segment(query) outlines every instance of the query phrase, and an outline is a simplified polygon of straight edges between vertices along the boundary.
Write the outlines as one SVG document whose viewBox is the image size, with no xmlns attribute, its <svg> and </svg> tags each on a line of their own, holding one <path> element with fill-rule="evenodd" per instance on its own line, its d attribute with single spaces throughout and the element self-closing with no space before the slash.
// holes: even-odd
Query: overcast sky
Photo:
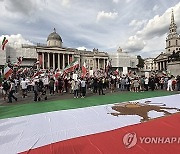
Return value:
<svg viewBox="0 0 180 154">
<path fill-rule="evenodd" d="M 0 26 L 0 36 L 1 41 L 4 35 L 9 35 L 9 42 L 22 43 L 44 43 L 45 45 L 48 36 L 53 30 L 54 27 L 63 40 L 63 44 L 65 47 L 80 48 L 86 48 L 90 50 L 97 47 L 100 51 L 115 52 L 119 46 L 125 51 L 127 51 L 135 55 L 141 55 L 144 57 L 154 57 L 165 50 L 165 41 L 170 23 L 171 12 L 173 7 L 175 16 L 175 20 L 178 27 L 178 33 L 180 33 L 180 4 L 179 0 L 0 0 L 0 11 L 1 9 L 0 18 L 1 23 Z"/>
</svg>

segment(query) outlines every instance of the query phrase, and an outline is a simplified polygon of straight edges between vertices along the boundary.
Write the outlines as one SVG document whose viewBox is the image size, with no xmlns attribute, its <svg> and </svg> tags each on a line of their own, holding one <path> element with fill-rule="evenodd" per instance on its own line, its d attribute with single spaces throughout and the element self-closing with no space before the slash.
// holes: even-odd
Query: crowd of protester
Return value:
<svg viewBox="0 0 180 154">
<path fill-rule="evenodd" d="M 112 93 L 116 91 L 125 91 L 138 92 L 142 92 L 150 90 L 152 91 L 157 90 L 164 90 L 173 91 L 175 90 L 180 91 L 180 76 L 175 77 L 173 76 L 170 77 L 166 76 L 152 76 L 148 78 L 143 76 L 139 77 L 139 76 L 130 77 L 132 76 L 117 76 L 109 75 L 109 77 L 105 77 L 101 76 L 102 77 L 85 77 L 81 78 L 81 77 L 74 79 L 70 77 L 63 76 L 57 77 L 47 75 L 41 76 L 39 75 L 34 78 L 27 76 L 15 76 L 8 79 L 4 78 L 1 88 L 3 97 L 5 101 L 8 101 L 8 103 L 12 103 L 13 99 L 16 101 L 18 100 L 16 93 L 21 93 L 22 98 L 27 97 L 28 93 L 33 92 L 34 94 L 34 101 L 47 100 L 49 96 L 53 96 L 53 95 L 69 93 L 73 94 L 73 98 L 85 98 L 87 92 L 91 92 L 95 94 L 105 95 L 105 90 Z"/>
</svg>

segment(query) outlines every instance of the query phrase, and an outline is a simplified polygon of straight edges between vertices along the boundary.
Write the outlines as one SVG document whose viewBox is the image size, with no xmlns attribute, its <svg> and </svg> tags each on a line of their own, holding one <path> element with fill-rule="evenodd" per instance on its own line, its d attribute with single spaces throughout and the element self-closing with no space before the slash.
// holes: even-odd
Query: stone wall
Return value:
<svg viewBox="0 0 180 154">
<path fill-rule="evenodd" d="M 171 74 L 175 76 L 180 75 L 180 61 L 175 61 L 177 62 L 171 62 L 167 64 L 167 71 L 171 73 Z"/>
</svg>

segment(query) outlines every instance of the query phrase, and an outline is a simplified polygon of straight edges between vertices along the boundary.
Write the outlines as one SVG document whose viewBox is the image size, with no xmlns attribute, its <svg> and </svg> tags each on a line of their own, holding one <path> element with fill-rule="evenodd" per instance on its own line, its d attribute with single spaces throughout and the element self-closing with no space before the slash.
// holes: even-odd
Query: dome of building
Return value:
<svg viewBox="0 0 180 154">
<path fill-rule="evenodd" d="M 57 34 L 55 29 L 54 27 L 54 32 L 53 32 L 48 36 L 47 41 L 52 40 L 57 40 L 62 42 L 62 39 L 58 33 Z"/>
<path fill-rule="evenodd" d="M 47 41 L 47 46 L 52 47 L 62 47 L 62 39 L 58 33 L 56 33 L 56 29 L 54 27 L 54 32 L 53 32 L 48 36 Z"/>
</svg>

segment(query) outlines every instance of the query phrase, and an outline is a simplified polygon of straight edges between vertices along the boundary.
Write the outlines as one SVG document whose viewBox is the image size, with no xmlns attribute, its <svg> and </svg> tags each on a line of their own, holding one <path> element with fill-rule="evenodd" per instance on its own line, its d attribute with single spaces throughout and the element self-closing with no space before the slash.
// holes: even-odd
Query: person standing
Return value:
<svg viewBox="0 0 180 154">
<path fill-rule="evenodd" d="M 10 86 L 5 77 L 4 80 L 2 84 L 3 90 L 2 88 L 3 92 L 3 96 L 5 101 L 6 101 L 6 97 L 8 96 L 8 91 L 10 88 Z"/>
<path fill-rule="evenodd" d="M 145 90 L 148 91 L 149 79 L 146 77 L 144 81 L 145 83 Z"/>
<path fill-rule="evenodd" d="M 97 84 L 98 81 L 96 77 L 93 79 L 93 93 L 97 93 L 97 89 L 98 83 Z"/>
<path fill-rule="evenodd" d="M 167 91 L 173 91 L 172 84 L 172 78 L 169 78 L 168 83 Z"/>
<path fill-rule="evenodd" d="M 134 88 L 134 92 L 139 92 L 139 86 L 140 86 L 138 78 L 136 77 L 133 82 Z"/>
<path fill-rule="evenodd" d="M 38 99 L 38 82 L 36 81 L 34 85 L 34 101 L 37 101 Z"/>
<path fill-rule="evenodd" d="M 152 76 L 149 81 L 149 84 L 152 91 L 154 91 L 155 87 L 155 80 L 153 76 Z"/>
<path fill-rule="evenodd" d="M 7 103 L 12 103 L 12 97 L 16 102 L 17 100 L 18 99 L 14 96 L 15 90 L 15 84 L 13 80 L 11 78 L 10 82 L 10 86 L 8 98 L 9 98 L 9 102 Z"/>
<path fill-rule="evenodd" d="M 78 98 L 79 87 L 79 83 L 76 79 L 75 81 L 73 89 L 74 93 L 74 98 Z"/>
<path fill-rule="evenodd" d="M 27 96 L 27 87 L 28 85 L 26 81 L 25 82 L 25 78 L 23 78 L 23 80 L 21 82 L 22 96 L 22 98 L 26 98 L 24 97 Z"/>
<path fill-rule="evenodd" d="M 180 91 L 180 76 L 178 75 L 176 80 L 177 84 L 177 91 Z"/>
<path fill-rule="evenodd" d="M 82 77 L 81 84 L 81 89 L 82 97 L 80 98 L 85 98 L 86 92 L 86 82 Z"/>
<path fill-rule="evenodd" d="M 53 94 L 54 96 L 54 88 L 55 82 L 53 78 L 51 78 L 49 82 L 50 94 L 51 96 Z"/>
<path fill-rule="evenodd" d="M 100 78 L 98 84 L 99 95 L 102 95 L 100 94 L 105 95 L 103 92 L 103 83 L 102 78 Z"/>
</svg>

